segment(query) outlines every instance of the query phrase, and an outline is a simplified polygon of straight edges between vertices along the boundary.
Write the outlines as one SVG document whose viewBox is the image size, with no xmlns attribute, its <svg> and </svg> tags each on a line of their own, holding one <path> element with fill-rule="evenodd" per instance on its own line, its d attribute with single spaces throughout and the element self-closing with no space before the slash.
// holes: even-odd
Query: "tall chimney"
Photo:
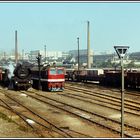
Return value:
<svg viewBox="0 0 140 140">
<path fill-rule="evenodd" d="M 87 22 L 87 68 L 91 68 L 90 55 L 90 38 L 89 25 L 90 24 L 88 20 Z"/>
<path fill-rule="evenodd" d="M 15 32 L 15 62 L 17 65 L 18 57 L 18 49 L 17 46 L 18 48 L 17 43 L 17 29 Z"/>
</svg>

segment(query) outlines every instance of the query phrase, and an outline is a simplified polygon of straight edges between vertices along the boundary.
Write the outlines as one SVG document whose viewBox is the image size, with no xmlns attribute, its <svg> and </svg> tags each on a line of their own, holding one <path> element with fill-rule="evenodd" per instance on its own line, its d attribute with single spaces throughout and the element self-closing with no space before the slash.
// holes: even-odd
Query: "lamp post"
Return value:
<svg viewBox="0 0 140 140">
<path fill-rule="evenodd" d="M 18 59 L 18 44 L 17 46 L 18 42 L 17 35 L 17 29 L 15 32 L 15 62 L 17 65 Z"/>
<path fill-rule="evenodd" d="M 114 50 L 115 49 L 118 56 L 121 61 L 121 136 L 123 139 L 124 135 L 124 73 L 123 60 L 126 53 L 129 47 L 127 46 L 114 46 Z"/>
<path fill-rule="evenodd" d="M 45 56 L 45 64 L 46 62 L 46 45 L 44 46 Z"/>
<path fill-rule="evenodd" d="M 79 73 L 79 37 L 77 37 L 78 49 L 78 75 Z"/>
</svg>

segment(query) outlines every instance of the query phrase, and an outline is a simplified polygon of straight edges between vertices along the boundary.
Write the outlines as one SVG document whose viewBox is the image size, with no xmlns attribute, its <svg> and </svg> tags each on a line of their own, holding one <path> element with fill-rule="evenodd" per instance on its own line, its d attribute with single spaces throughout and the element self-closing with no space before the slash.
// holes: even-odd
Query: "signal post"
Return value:
<svg viewBox="0 0 140 140">
<path fill-rule="evenodd" d="M 123 60 L 125 55 L 129 47 L 127 46 L 114 46 L 114 48 L 118 56 L 121 61 L 121 84 L 122 82 L 121 87 L 121 136 L 123 139 L 124 135 L 124 75 Z"/>
</svg>

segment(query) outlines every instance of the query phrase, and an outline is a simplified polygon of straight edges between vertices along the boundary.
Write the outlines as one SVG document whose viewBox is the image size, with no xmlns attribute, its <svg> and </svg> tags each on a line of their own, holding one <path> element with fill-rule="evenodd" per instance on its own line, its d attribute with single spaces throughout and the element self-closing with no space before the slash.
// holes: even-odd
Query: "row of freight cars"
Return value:
<svg viewBox="0 0 140 140">
<path fill-rule="evenodd" d="M 121 76 L 121 71 L 120 69 L 110 68 L 105 68 L 103 69 L 88 69 L 78 70 L 80 71 L 73 69 L 67 69 L 66 72 L 65 76 L 66 80 L 74 81 L 85 82 L 90 81 L 98 83 L 103 86 L 121 87 L 121 81 L 122 83 Z M 124 72 L 124 80 L 125 88 L 140 88 L 140 70 L 136 69 L 125 69 Z"/>
<path fill-rule="evenodd" d="M 52 91 L 63 91 L 64 89 L 65 76 L 64 72 L 64 68 L 62 67 L 44 66 L 40 66 L 40 71 L 38 67 L 39 66 L 35 66 L 24 64 L 17 64 L 15 68 L 12 64 L 7 67 L 8 68 L 1 67 L 0 70 L 0 84 L 4 86 L 9 88 L 7 89 L 22 90 L 27 90 L 31 87 L 38 89 Z"/>
</svg>

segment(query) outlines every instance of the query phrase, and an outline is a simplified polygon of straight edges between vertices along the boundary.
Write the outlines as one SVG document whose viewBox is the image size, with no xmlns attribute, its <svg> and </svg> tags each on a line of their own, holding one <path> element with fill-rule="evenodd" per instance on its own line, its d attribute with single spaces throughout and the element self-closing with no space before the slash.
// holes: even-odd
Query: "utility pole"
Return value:
<svg viewBox="0 0 140 140">
<path fill-rule="evenodd" d="M 78 74 L 79 72 L 79 37 L 77 37 L 78 49 Z"/>
<path fill-rule="evenodd" d="M 17 65 L 18 57 L 18 52 L 17 39 L 17 29 L 15 32 L 15 62 Z"/>
<path fill-rule="evenodd" d="M 45 56 L 45 63 L 46 61 L 46 45 L 44 46 Z"/>
<path fill-rule="evenodd" d="M 91 68 L 90 55 L 90 31 L 89 33 L 90 28 L 89 30 L 90 23 L 91 22 L 87 21 L 87 68 Z"/>
</svg>

